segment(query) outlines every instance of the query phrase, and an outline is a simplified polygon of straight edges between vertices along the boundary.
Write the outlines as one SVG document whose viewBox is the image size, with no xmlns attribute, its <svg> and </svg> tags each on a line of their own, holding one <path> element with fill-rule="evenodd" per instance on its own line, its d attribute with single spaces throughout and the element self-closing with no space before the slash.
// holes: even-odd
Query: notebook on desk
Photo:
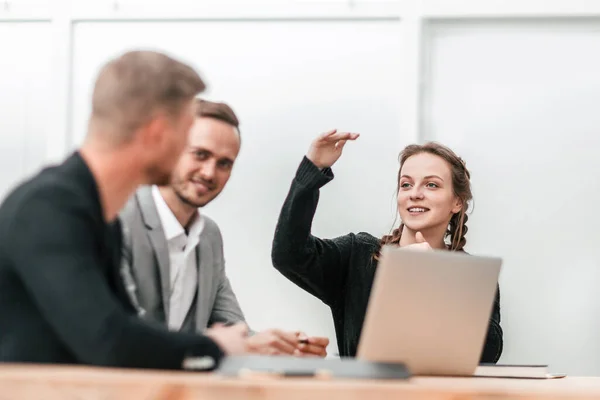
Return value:
<svg viewBox="0 0 600 400">
<path fill-rule="evenodd" d="M 547 365 L 525 365 L 503 364 L 480 364 L 476 369 L 474 375 L 476 377 L 508 378 L 531 379 L 551 379 L 562 378 L 566 376 L 566 374 L 554 373 L 550 373 Z"/>
<path fill-rule="evenodd" d="M 271 356 L 251 355 L 249 356 L 229 356 L 224 358 L 215 372 L 221 375 L 232 377 L 251 377 L 255 375 L 264 375 L 276 377 L 307 377 L 341 379 L 364 379 L 389 380 L 408 379 L 411 375 L 403 363 L 385 363 L 371 362 L 347 358 L 333 359 L 310 357 L 303 358 L 290 356 Z"/>
</svg>

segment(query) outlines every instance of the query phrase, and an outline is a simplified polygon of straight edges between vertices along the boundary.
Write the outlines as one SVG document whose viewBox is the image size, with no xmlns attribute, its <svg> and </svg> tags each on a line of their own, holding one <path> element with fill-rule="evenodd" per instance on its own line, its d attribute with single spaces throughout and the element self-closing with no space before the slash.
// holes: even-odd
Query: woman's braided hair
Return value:
<svg viewBox="0 0 600 400">
<path fill-rule="evenodd" d="M 400 153 L 399 158 L 400 165 L 397 182 L 400 184 L 401 172 L 403 165 L 408 158 L 414 155 L 422 153 L 428 153 L 442 158 L 449 164 L 451 171 L 453 192 L 455 196 L 461 201 L 462 205 L 461 210 L 451 217 L 445 237 L 449 237 L 450 241 L 448 249 L 452 251 L 462 251 L 466 243 L 466 234 L 468 230 L 466 225 L 468 218 L 466 212 L 472 197 L 470 181 L 470 174 L 464 161 L 449 148 L 438 143 L 430 142 L 423 145 L 409 145 Z M 402 222 L 399 227 L 393 230 L 391 234 L 382 237 L 380 243 L 380 248 L 376 255 L 376 260 L 379 256 L 379 252 L 384 245 L 399 245 L 400 240 L 404 225 Z M 398 186 L 396 193 L 400 190 Z"/>
</svg>

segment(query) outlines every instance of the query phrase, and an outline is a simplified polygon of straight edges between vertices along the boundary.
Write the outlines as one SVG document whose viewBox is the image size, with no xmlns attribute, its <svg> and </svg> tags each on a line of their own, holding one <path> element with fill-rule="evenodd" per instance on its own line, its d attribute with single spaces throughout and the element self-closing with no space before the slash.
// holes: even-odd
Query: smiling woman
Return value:
<svg viewBox="0 0 600 400">
<path fill-rule="evenodd" d="M 462 159 L 445 146 L 435 143 L 408 146 L 401 152 L 397 194 L 398 209 L 402 222 L 392 233 L 380 239 L 368 233 L 352 233 L 333 239 L 320 239 L 311 234 L 312 220 L 316 211 L 320 188 L 334 178 L 331 167 L 339 158 L 346 142 L 357 140 L 358 134 L 333 131 L 322 134 L 313 141 L 309 151 L 300 164 L 280 214 L 273 241 L 272 260 L 276 269 L 289 279 L 330 306 L 333 316 L 340 356 L 355 356 L 378 261 L 379 251 L 383 245 L 429 249 L 436 248 L 454 251 L 464 251 L 468 205 L 471 200 L 470 175 Z M 481 362 L 496 363 L 500 357 L 503 346 L 503 334 L 500 324 L 499 287 L 489 323 L 485 344 L 480 358 Z"/>
<path fill-rule="evenodd" d="M 465 236 L 467 232 L 466 223 L 468 219 L 466 212 L 472 197 L 470 182 L 470 174 L 463 160 L 450 149 L 438 143 L 428 143 L 424 145 L 411 145 L 405 148 L 400 155 L 400 169 L 398 175 L 398 189 L 397 194 L 398 209 L 402 222 L 399 228 L 395 229 L 391 235 L 387 235 L 382 238 L 381 245 L 396 244 L 402 247 L 427 244 L 433 248 L 462 251 L 466 243 Z M 417 232 L 420 232 L 419 241 L 424 244 L 417 243 Z M 449 243 L 445 243 L 445 238 L 449 238 Z"/>
</svg>

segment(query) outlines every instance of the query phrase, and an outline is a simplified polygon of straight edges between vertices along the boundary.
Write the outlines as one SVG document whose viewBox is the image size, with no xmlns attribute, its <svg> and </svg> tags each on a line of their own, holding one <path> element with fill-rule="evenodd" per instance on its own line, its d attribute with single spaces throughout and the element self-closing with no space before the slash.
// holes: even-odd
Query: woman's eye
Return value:
<svg viewBox="0 0 600 400">
<path fill-rule="evenodd" d="M 406 188 L 410 187 L 410 184 L 408 183 L 403 183 L 402 185 L 401 183 L 401 188 Z"/>
<path fill-rule="evenodd" d="M 429 188 L 436 188 L 440 187 L 435 183 L 431 182 L 426 185 Z"/>
</svg>

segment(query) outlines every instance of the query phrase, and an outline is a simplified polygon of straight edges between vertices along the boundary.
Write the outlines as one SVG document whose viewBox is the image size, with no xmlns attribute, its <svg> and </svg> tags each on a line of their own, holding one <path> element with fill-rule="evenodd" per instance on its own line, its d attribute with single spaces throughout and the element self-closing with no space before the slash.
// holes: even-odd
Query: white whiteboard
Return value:
<svg viewBox="0 0 600 400">
<path fill-rule="evenodd" d="M 600 166 L 600 111 L 600 39 L 599 20 L 533 22 L 526 20 L 520 23 L 482 22 L 435 22 L 428 27 L 429 39 L 426 44 L 425 137 L 448 144 L 464 156 L 473 175 L 475 210 L 469 223 L 468 248 L 471 252 L 501 255 L 506 259 L 501 277 L 502 316 L 505 339 L 503 362 L 534 363 L 549 363 L 553 370 L 578 375 L 600 375 L 600 248 L 599 244 Z"/>
<path fill-rule="evenodd" d="M 308 21 L 232 21 L 173 23 L 162 22 L 86 23 L 77 24 L 74 32 L 73 85 L 73 106 L 72 121 L 74 145 L 80 142 L 85 129 L 93 80 L 100 66 L 114 55 L 132 48 L 151 48 L 166 51 L 195 65 L 209 84 L 207 99 L 228 101 L 241 119 L 242 149 L 228 186 L 219 198 L 205 210 L 221 227 L 224 237 L 228 274 L 252 329 L 279 327 L 290 329 L 303 329 L 309 333 L 329 336 L 333 342 L 328 352 L 337 354 L 332 319 L 327 307 L 283 278 L 271 265 L 270 252 L 275 223 L 296 168 L 314 136 L 331 128 L 345 129 L 362 133 L 360 142 L 345 146 L 345 155 L 334 170 L 337 178 L 324 189 L 313 228 L 314 233 L 323 237 L 332 237 L 354 231 L 367 231 L 377 235 L 388 233 L 393 219 L 393 197 L 396 189 L 397 153 L 407 143 L 399 132 L 400 76 L 402 69 L 399 21 Z"/>
<path fill-rule="evenodd" d="M 0 166 L 0 198 L 4 197 L 21 180 L 38 170 L 45 162 L 46 140 L 52 129 L 51 119 L 53 96 L 51 90 L 51 47 L 50 23 L 38 22 L 0 22 L 0 29 Z"/>
</svg>

